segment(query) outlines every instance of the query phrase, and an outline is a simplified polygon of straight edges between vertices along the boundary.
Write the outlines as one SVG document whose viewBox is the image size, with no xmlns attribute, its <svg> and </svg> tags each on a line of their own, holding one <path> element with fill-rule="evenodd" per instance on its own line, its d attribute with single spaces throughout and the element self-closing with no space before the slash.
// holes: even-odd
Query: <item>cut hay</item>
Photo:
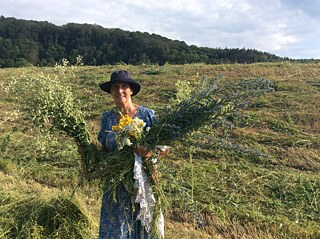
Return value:
<svg viewBox="0 0 320 239">
<path fill-rule="evenodd" d="M 48 238 L 93 238 L 92 229 L 92 221 L 89 215 L 75 198 L 69 196 L 62 193 L 57 195 L 28 195 L 28 196 L 11 191 L 4 195 L 0 195 L 0 219 L 0 234 L 1 238 L 39 238 L 43 239 Z"/>
</svg>

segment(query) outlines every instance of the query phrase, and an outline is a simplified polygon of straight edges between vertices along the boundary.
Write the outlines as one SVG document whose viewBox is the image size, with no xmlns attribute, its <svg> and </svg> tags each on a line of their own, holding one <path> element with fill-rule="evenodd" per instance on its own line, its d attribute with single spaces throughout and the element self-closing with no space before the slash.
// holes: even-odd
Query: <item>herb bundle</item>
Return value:
<svg viewBox="0 0 320 239">
<path fill-rule="evenodd" d="M 253 80 L 245 80 L 237 82 L 223 84 L 219 86 L 214 82 L 210 83 L 205 81 L 198 90 L 191 93 L 189 97 L 177 104 L 164 108 L 157 124 L 151 128 L 146 137 L 146 141 L 153 147 L 158 144 L 170 145 L 173 141 L 182 137 L 186 134 L 203 126 L 217 122 L 222 120 L 233 114 L 240 109 L 246 107 L 250 99 L 252 98 L 273 90 L 271 81 L 263 79 L 257 79 Z"/>
</svg>

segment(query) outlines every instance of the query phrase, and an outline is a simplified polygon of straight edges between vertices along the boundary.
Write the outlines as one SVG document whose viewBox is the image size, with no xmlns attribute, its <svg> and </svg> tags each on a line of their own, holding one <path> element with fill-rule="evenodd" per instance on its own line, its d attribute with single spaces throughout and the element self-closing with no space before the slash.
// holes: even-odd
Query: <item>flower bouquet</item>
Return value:
<svg viewBox="0 0 320 239">
<path fill-rule="evenodd" d="M 136 117 L 132 118 L 128 115 L 127 114 L 123 115 L 121 113 L 121 117 L 119 121 L 119 124 L 112 127 L 112 129 L 115 133 L 116 137 L 117 148 L 119 151 L 123 149 L 125 145 L 126 146 L 131 146 L 135 147 L 139 145 L 141 143 L 143 134 L 143 128 L 145 127 L 146 123 L 142 120 Z"/>
</svg>

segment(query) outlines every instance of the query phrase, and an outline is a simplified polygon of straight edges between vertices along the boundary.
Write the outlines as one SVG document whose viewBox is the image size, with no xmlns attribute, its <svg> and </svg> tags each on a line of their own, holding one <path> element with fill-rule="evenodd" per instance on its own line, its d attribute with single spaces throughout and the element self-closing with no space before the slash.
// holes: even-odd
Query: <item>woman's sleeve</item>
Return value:
<svg viewBox="0 0 320 239">
<path fill-rule="evenodd" d="M 103 113 L 102 118 L 100 124 L 100 130 L 97 137 L 98 141 L 103 145 L 105 145 L 106 141 L 106 119 L 107 121 L 106 113 Z"/>
<path fill-rule="evenodd" d="M 148 111 L 148 122 L 146 126 L 148 127 L 152 127 L 155 123 L 157 123 L 158 120 L 155 115 L 155 111 L 150 109 Z"/>
</svg>

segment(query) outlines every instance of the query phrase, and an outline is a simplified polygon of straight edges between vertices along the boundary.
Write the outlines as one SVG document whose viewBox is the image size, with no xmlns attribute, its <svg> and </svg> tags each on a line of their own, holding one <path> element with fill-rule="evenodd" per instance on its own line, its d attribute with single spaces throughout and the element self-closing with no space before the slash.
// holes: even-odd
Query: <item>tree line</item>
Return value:
<svg viewBox="0 0 320 239">
<path fill-rule="evenodd" d="M 251 49 L 239 49 L 199 47 L 192 45 L 187 45 L 184 41 L 172 40 L 156 34 L 150 34 L 146 32 L 132 32 L 114 28 L 104 28 L 99 25 L 70 23 L 62 26 L 57 26 L 46 21 L 37 21 L 17 19 L 11 17 L 7 18 L 1 15 L 0 20 L 0 67 L 17 67 L 29 65 L 50 66 L 55 64 L 60 60 L 64 58 L 68 59 L 73 64 L 77 56 L 82 56 L 84 65 L 101 65 L 122 63 L 131 64 L 157 64 L 161 65 L 166 63 L 173 64 L 204 63 L 210 64 L 229 63 L 241 63 L 270 62 L 287 60 L 276 55 Z"/>
</svg>

